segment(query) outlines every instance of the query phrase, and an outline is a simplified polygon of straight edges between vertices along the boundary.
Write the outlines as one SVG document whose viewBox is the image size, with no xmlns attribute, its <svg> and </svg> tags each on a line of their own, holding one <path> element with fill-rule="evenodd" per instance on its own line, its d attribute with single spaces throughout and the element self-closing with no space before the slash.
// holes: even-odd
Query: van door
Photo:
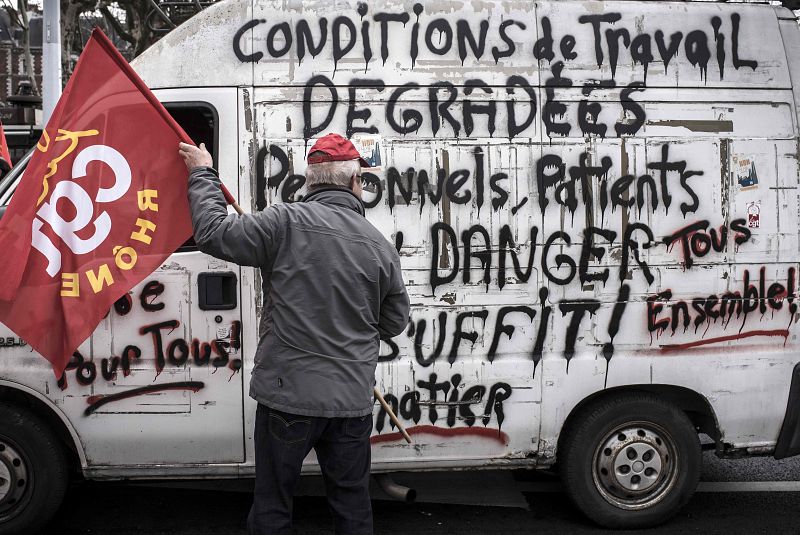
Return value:
<svg viewBox="0 0 800 535">
<path fill-rule="evenodd" d="M 241 299 L 239 266 L 202 254 L 191 239 L 150 276 L 120 299 L 92 335 L 87 354 L 86 343 L 74 357 L 59 386 L 66 391 L 65 405 L 75 405 L 69 413 L 82 412 L 75 423 L 82 437 L 92 437 L 83 442 L 90 465 L 225 463 L 243 462 L 244 454 L 242 423 Z M 214 156 L 215 163 L 233 196 L 238 197 L 237 106 L 236 89 L 179 89 L 154 91 L 195 142 L 204 142 Z"/>
</svg>

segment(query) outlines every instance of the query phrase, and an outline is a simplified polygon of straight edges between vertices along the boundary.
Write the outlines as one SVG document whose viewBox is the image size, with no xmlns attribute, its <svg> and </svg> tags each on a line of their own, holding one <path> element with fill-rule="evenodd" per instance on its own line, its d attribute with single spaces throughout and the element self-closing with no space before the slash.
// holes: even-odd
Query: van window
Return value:
<svg viewBox="0 0 800 535">
<path fill-rule="evenodd" d="M 172 102 L 163 104 L 170 114 L 186 132 L 196 145 L 203 143 L 212 155 L 215 167 L 217 163 L 218 135 L 218 116 L 215 108 L 209 104 L 200 102 L 188 102 L 184 103 Z"/>
<path fill-rule="evenodd" d="M 165 107 L 172 116 L 198 146 L 203 142 L 211 154 L 216 168 L 218 161 L 218 116 L 215 108 L 209 104 L 200 102 L 192 102 L 182 103 L 174 102 L 172 103 L 164 103 Z M 198 250 L 194 240 L 191 236 L 176 252 L 188 252 Z"/>
</svg>

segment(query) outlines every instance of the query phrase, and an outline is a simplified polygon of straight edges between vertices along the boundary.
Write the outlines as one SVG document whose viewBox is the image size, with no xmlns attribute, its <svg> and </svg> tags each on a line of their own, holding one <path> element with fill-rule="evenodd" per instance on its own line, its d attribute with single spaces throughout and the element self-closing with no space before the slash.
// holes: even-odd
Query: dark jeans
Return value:
<svg viewBox="0 0 800 535">
<path fill-rule="evenodd" d="M 326 487 L 327 498 L 334 518 L 335 534 L 340 535 L 353 535 L 372 534 L 373 525 L 369 488 L 371 453 L 369 438 L 372 427 L 372 416 L 349 418 L 328 418 L 293 415 L 258 404 L 255 427 L 256 480 L 253 505 L 247 520 L 249 535 L 282 535 L 291 533 L 293 495 L 300 476 L 302 462 L 313 447 L 316 452 Z"/>
</svg>

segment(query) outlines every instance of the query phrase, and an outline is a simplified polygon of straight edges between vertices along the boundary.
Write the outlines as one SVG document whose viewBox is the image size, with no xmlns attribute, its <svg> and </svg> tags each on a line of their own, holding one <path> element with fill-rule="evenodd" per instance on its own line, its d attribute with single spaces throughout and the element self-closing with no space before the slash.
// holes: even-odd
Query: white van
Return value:
<svg viewBox="0 0 800 535">
<path fill-rule="evenodd" d="M 791 11 L 765 4 L 611 1 L 414 1 L 227 0 L 206 9 L 136 59 L 134 67 L 196 141 L 212 147 L 221 177 L 242 206 L 254 212 L 302 196 L 305 152 L 316 136 L 338 131 L 354 139 L 375 167 L 364 174 L 367 216 L 399 250 L 413 309 L 406 333 L 384 343 L 375 379 L 415 440 L 408 446 L 377 404 L 374 416 L 373 471 L 559 467 L 570 496 L 584 513 L 605 527 L 649 526 L 668 518 L 691 497 L 701 471 L 700 431 L 714 439 L 719 456 L 773 455 L 779 459 L 800 453 L 800 356 L 797 351 L 799 234 L 798 115 L 800 108 L 800 29 Z M 252 477 L 254 403 L 247 394 L 262 304 L 258 272 L 206 256 L 189 243 L 115 305 L 57 382 L 48 363 L 5 327 L 0 331 L 0 533 L 25 532 L 42 526 L 59 505 L 69 475 L 103 479 Z M 1 183 L 0 203 L 6 205 L 21 174 L 21 166 Z"/>
</svg>

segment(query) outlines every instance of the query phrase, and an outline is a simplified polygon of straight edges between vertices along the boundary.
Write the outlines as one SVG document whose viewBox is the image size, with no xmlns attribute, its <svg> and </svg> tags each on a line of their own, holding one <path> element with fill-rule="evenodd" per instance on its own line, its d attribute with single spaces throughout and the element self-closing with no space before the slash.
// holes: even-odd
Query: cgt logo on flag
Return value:
<svg viewBox="0 0 800 535">
<path fill-rule="evenodd" d="M 63 273 L 61 248 L 50 239 L 44 230 L 46 225 L 76 256 L 93 252 L 106 240 L 111 232 L 113 223 L 107 209 L 101 209 L 95 217 L 95 204 L 108 204 L 120 200 L 131 188 L 131 168 L 124 156 L 114 148 L 101 144 L 90 144 L 80 149 L 82 139 L 100 135 L 97 130 L 75 132 L 60 129 L 53 144 L 46 131 L 36 149 L 48 155 L 63 150 L 48 162 L 48 172 L 42 180 L 42 193 L 37 202 L 39 207 L 33 220 L 31 245 L 47 259 L 46 273 L 52 278 L 61 273 L 62 283 L 60 295 L 64 297 L 79 297 L 81 290 L 81 277 L 86 281 L 95 294 L 115 282 L 109 263 L 103 263 L 95 270 L 87 270 L 82 273 Z M 113 181 L 108 187 L 96 186 L 93 198 L 77 180 L 87 176 L 88 168 L 91 162 L 102 162 L 111 170 Z M 136 249 L 130 246 L 116 245 L 111 250 L 117 270 L 129 271 L 135 267 L 138 256 Z M 152 241 L 152 235 L 157 229 L 156 223 L 147 218 L 137 217 L 129 239 L 148 246 Z M 145 189 L 137 192 L 137 205 L 141 212 L 158 212 L 158 191 L 154 189 Z M 48 197 L 50 188 L 48 180 L 58 173 L 59 163 L 77 150 L 69 179 L 58 182 Z M 58 210 L 59 203 L 68 205 L 66 210 L 74 215 L 68 221 Z M 56 149 L 53 145 L 66 145 Z"/>
<path fill-rule="evenodd" d="M 0 224 L 0 251 L 5 251 L 5 261 L 0 261 L 0 320 L 51 362 L 58 377 L 79 345 L 88 338 L 116 300 L 149 275 L 192 234 L 187 194 L 187 171 L 175 148 L 179 141 L 191 142 L 108 40 L 99 30 L 93 32 Z"/>
</svg>

